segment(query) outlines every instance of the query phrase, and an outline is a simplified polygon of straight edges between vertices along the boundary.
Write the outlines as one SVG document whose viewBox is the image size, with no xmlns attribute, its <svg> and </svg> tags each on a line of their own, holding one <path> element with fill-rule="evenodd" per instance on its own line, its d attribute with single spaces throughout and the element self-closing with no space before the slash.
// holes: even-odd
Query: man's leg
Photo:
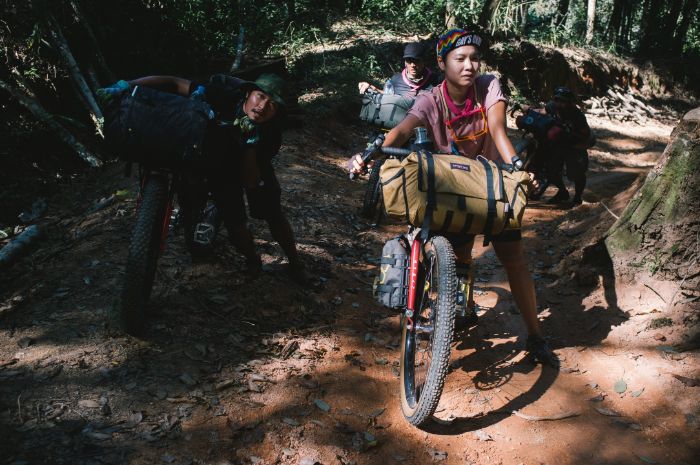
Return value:
<svg viewBox="0 0 700 465">
<path fill-rule="evenodd" d="M 203 251 L 194 240 L 194 232 L 195 226 L 201 219 L 206 202 L 208 190 L 205 181 L 201 179 L 192 179 L 184 176 L 178 185 L 177 193 L 179 207 L 180 205 L 186 247 L 194 260 L 198 259 Z"/>
<path fill-rule="evenodd" d="M 582 204 L 582 195 L 585 189 L 587 180 L 586 175 L 589 160 L 587 151 L 580 151 L 570 155 L 569 159 L 567 159 L 567 177 L 574 182 L 575 188 L 575 194 L 573 200 L 573 205 Z"/>
<path fill-rule="evenodd" d="M 238 252 L 242 254 L 245 258 L 249 274 L 256 275 L 261 271 L 261 260 L 255 249 L 254 239 L 247 225 L 247 217 L 245 213 L 245 208 L 243 196 L 243 189 L 238 185 L 227 180 L 221 180 L 215 184 L 213 193 L 215 202 L 228 232 L 230 240 Z"/>
<path fill-rule="evenodd" d="M 304 268 L 297 249 L 294 234 L 291 226 L 285 215 L 280 211 L 267 218 L 267 222 L 273 237 L 280 245 L 288 259 L 292 270 L 298 270 Z"/>
<path fill-rule="evenodd" d="M 308 277 L 304 265 L 299 255 L 292 227 L 282 211 L 281 202 L 281 189 L 273 172 L 268 172 L 263 186 L 246 190 L 250 213 L 252 217 L 266 220 L 272 236 L 280 245 L 288 259 L 292 278 L 301 283 L 307 283 Z"/>
<path fill-rule="evenodd" d="M 552 152 L 550 155 L 547 170 L 549 174 L 549 179 L 550 183 L 558 188 L 557 193 L 547 201 L 553 203 L 565 201 L 569 199 L 569 194 L 564 182 L 563 176 L 564 160 L 561 153 Z"/>
</svg>

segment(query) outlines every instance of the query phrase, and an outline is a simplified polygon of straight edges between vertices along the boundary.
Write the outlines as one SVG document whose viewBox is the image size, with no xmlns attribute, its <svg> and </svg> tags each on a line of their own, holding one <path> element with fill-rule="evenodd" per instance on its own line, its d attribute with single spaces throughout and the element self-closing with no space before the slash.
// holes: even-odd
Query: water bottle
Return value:
<svg viewBox="0 0 700 465">
<path fill-rule="evenodd" d="M 422 127 L 415 127 L 414 130 L 414 135 L 415 139 L 412 145 L 412 150 L 422 150 L 433 151 L 433 144 L 428 135 L 426 128 Z"/>
<path fill-rule="evenodd" d="M 395 93 L 393 84 L 392 83 L 390 78 L 389 80 L 387 80 L 384 86 L 383 93 L 387 95 L 392 95 Z"/>
</svg>

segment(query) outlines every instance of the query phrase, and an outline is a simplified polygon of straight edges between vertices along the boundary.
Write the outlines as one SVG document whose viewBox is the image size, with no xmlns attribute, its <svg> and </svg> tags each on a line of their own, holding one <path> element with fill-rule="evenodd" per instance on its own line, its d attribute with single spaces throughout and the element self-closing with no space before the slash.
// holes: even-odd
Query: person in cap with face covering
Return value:
<svg viewBox="0 0 700 465">
<path fill-rule="evenodd" d="M 426 128 L 435 147 L 435 153 L 451 153 L 473 158 L 480 154 L 491 160 L 508 163 L 519 169 L 523 166 L 506 134 L 506 112 L 507 100 L 496 77 L 489 74 L 480 74 L 483 39 L 477 34 L 461 29 L 453 29 L 439 37 L 436 49 L 438 64 L 445 76 L 445 80 L 429 92 L 419 95 L 405 119 L 387 134 L 383 146 L 399 147 L 411 137 L 414 128 L 421 126 Z M 558 368 L 559 361 L 542 336 L 538 321 L 535 288 L 526 262 L 520 230 L 507 230 L 491 239 L 496 254 L 506 271 L 514 299 L 523 317 L 528 332 L 527 347 L 532 356 L 544 363 Z M 446 235 L 453 246 L 457 259 L 457 273 L 460 280 L 473 280 L 470 269 L 474 235 Z M 475 321 L 473 295 L 465 297 L 466 308 L 457 313 L 469 324 Z M 361 157 L 354 156 L 351 171 L 360 172 L 364 167 Z"/>
<path fill-rule="evenodd" d="M 569 193 L 564 183 L 563 176 L 563 168 L 566 167 L 566 177 L 574 183 L 575 191 L 572 204 L 577 205 L 582 203 L 582 196 L 586 183 L 586 173 L 589 161 L 587 149 L 591 147 L 595 141 L 585 116 L 576 105 L 576 99 L 574 94 L 568 87 L 559 87 L 555 89 L 551 101 L 545 105 L 545 111 L 556 119 L 562 129 L 552 138 L 551 151 L 551 171 L 550 180 L 559 190 L 549 201 L 553 203 L 569 201 Z"/>
<path fill-rule="evenodd" d="M 416 97 L 420 92 L 428 91 L 441 82 L 442 78 L 441 74 L 435 72 L 428 67 L 425 59 L 426 53 L 426 46 L 422 43 L 418 42 L 410 43 L 405 46 L 403 55 L 404 67 L 402 71 L 395 74 L 386 82 L 382 91 L 366 82 L 362 82 L 358 84 L 359 92 L 362 96 L 370 87 L 379 93 Z"/>
<path fill-rule="evenodd" d="M 197 246 L 194 241 L 194 228 L 211 192 L 231 241 L 246 258 L 249 273 L 255 275 L 261 271 L 261 260 L 255 249 L 253 237 L 247 226 L 244 196 L 248 199 L 249 214 L 254 218 L 265 219 L 275 240 L 279 242 L 288 258 L 291 277 L 304 283 L 308 277 L 298 253 L 292 229 L 281 207 L 281 190 L 271 162 L 281 146 L 282 123 L 286 113 L 284 97 L 286 82 L 275 74 L 264 74 L 253 82 L 216 74 L 209 82 L 200 83 L 173 76 L 149 76 L 129 81 L 129 86 L 141 85 L 206 101 L 215 113 L 215 124 L 208 129 L 204 142 L 205 162 L 197 172 L 184 173 L 178 191 L 178 199 L 184 219 L 186 244 L 192 253 L 196 252 Z"/>
</svg>

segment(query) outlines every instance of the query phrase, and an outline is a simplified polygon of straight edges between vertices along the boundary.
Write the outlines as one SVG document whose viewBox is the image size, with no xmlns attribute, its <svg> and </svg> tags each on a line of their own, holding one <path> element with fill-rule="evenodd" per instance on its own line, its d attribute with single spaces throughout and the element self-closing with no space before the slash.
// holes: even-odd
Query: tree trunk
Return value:
<svg viewBox="0 0 700 465">
<path fill-rule="evenodd" d="M 78 156 L 88 163 L 91 167 L 98 167 L 102 165 L 102 161 L 90 152 L 86 147 L 76 140 L 74 136 L 55 119 L 54 116 L 47 112 L 40 103 L 25 93 L 9 84 L 0 78 L 0 88 L 7 92 L 58 136 L 62 141 L 71 146 Z"/>
<path fill-rule="evenodd" d="M 617 39 L 618 46 L 622 50 L 629 50 L 630 46 L 630 35 L 633 24 L 634 26 L 635 12 L 637 2 L 632 3 L 632 0 L 624 0 L 624 7 L 622 13 L 622 21 L 620 33 Z"/>
<path fill-rule="evenodd" d="M 528 16 L 529 4 L 527 3 L 523 3 L 521 4 L 520 5 L 520 12 L 521 18 L 519 27 L 521 36 L 522 34 L 523 36 L 526 32 L 527 27 L 528 23 Z"/>
<path fill-rule="evenodd" d="M 479 18 L 479 25 L 485 30 L 491 30 L 492 26 L 492 22 L 501 0 L 485 0 L 484 4 L 481 11 Z"/>
<path fill-rule="evenodd" d="M 448 30 L 452 29 L 457 28 L 457 21 L 455 12 L 455 8 L 456 0 L 446 0 L 445 17 L 445 26 Z"/>
<path fill-rule="evenodd" d="M 85 16 L 82 12 L 82 9 L 79 4 L 78 0 L 71 0 L 72 7 L 79 21 L 83 26 L 90 41 L 98 71 L 109 84 L 116 82 L 116 78 L 107 64 L 101 52 L 101 49 L 90 24 Z"/>
<path fill-rule="evenodd" d="M 671 47 L 671 53 L 675 55 L 682 55 L 683 47 L 685 41 L 689 26 L 694 18 L 697 20 L 698 14 L 698 8 L 699 0 L 686 0 L 683 8 L 681 20 L 676 29 Z"/>
<path fill-rule="evenodd" d="M 77 87 L 80 94 L 84 100 L 98 131 L 101 131 L 101 125 L 100 121 L 103 120 L 103 116 L 94 96 L 81 72 L 79 67 L 62 33 L 59 25 L 53 17 L 49 17 L 49 28 L 56 47 L 63 58 L 70 74 Z"/>
<path fill-rule="evenodd" d="M 560 27 L 565 21 L 567 13 L 569 8 L 570 0 L 559 0 L 557 4 L 557 8 L 551 22 L 552 27 Z"/>
<path fill-rule="evenodd" d="M 586 44 L 590 44 L 593 41 L 595 24 L 596 0 L 588 0 L 587 15 L 587 19 L 586 36 L 585 38 Z"/>
<path fill-rule="evenodd" d="M 697 174 L 700 170 L 700 107 L 686 114 L 672 133 L 671 140 L 657 165 L 648 175 L 642 187 L 632 199 L 618 220 L 608 232 L 605 242 L 611 257 L 619 264 L 627 266 L 647 266 L 650 271 L 662 278 L 684 280 L 683 286 L 696 290 L 700 284 L 700 220 L 700 178 Z"/>
<path fill-rule="evenodd" d="M 662 30 L 659 36 L 660 40 L 660 49 L 670 51 L 674 41 L 674 31 L 676 30 L 684 3 L 688 4 L 688 0 L 683 1 L 681 0 L 676 0 L 671 2 L 671 7 L 668 14 L 665 19 Z"/>
<path fill-rule="evenodd" d="M 644 4 L 644 9 L 640 26 L 641 36 L 638 47 L 638 52 L 642 54 L 653 54 L 653 52 L 656 48 L 658 37 L 658 29 L 660 25 L 660 20 L 662 15 L 661 11 L 663 4 L 663 0 L 646 0 Z"/>
<path fill-rule="evenodd" d="M 623 13 L 625 2 L 624 0 L 615 0 L 614 2 L 613 9 L 604 36 L 610 41 L 618 45 L 621 34 Z"/>
</svg>

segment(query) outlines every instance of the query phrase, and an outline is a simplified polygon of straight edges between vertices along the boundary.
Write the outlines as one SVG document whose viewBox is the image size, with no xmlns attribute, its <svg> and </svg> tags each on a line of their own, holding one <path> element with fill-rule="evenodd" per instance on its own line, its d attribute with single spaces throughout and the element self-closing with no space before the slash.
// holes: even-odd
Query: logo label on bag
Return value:
<svg viewBox="0 0 700 465">
<path fill-rule="evenodd" d="M 466 164 L 456 163 L 450 163 L 450 168 L 452 169 L 456 169 L 465 171 L 470 172 L 470 166 Z"/>
</svg>

